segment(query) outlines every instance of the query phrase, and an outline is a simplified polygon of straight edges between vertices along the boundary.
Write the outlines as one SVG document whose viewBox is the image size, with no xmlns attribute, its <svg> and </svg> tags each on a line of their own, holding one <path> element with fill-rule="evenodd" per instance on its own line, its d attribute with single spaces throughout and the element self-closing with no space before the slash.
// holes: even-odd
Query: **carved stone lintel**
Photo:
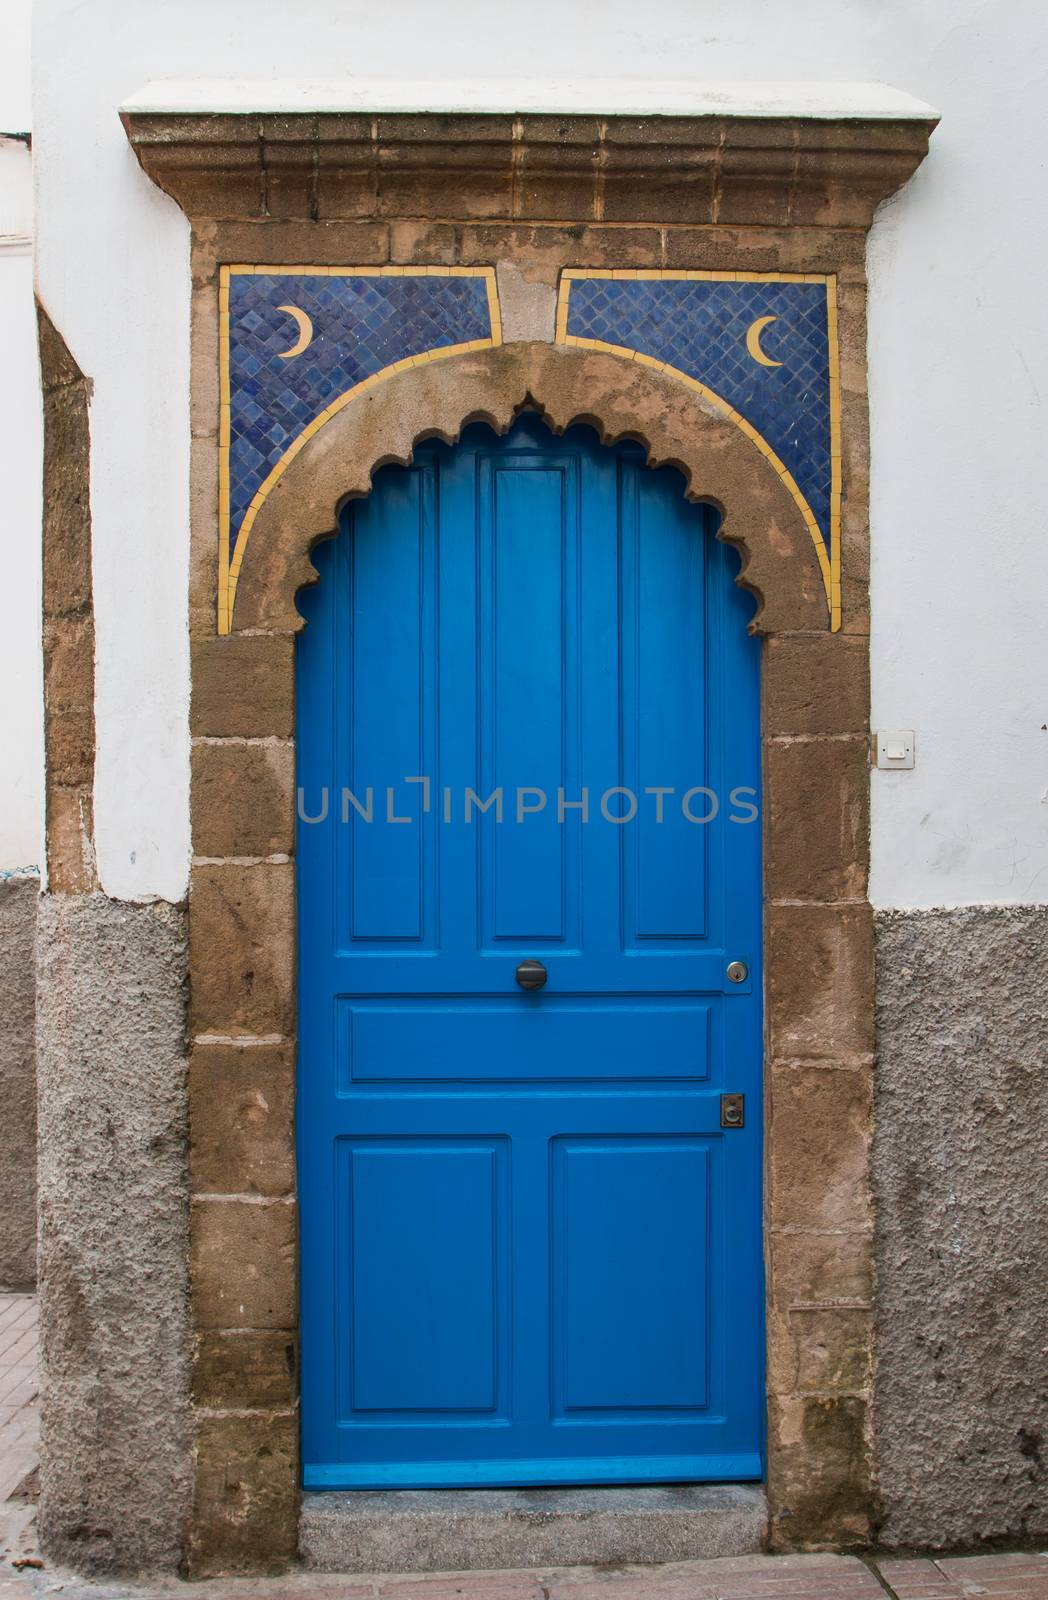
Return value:
<svg viewBox="0 0 1048 1600">
<path fill-rule="evenodd" d="M 143 170 L 194 219 L 438 217 L 606 222 L 706 223 L 868 228 L 876 207 L 910 177 L 926 154 L 935 114 L 869 120 L 726 116 L 596 117 L 459 113 L 351 115 L 304 112 L 279 115 L 126 110 L 120 115 Z"/>
</svg>

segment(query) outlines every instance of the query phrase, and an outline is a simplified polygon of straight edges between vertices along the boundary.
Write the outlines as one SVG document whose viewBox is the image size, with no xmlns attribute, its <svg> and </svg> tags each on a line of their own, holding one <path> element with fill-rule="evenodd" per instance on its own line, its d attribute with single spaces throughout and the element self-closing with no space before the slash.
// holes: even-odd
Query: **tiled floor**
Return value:
<svg viewBox="0 0 1048 1600">
<path fill-rule="evenodd" d="M 39 1430 L 37 1403 L 37 1312 L 35 1296 L 29 1295 L 0 1293 L 0 1504 L 13 1498 L 23 1481 L 36 1465 Z"/>
<path fill-rule="evenodd" d="M 33 1295 L 0 1293 L 0 1564 L 34 1554 L 32 1478 L 37 1462 L 39 1423 L 37 1400 L 37 1306 Z"/>
<path fill-rule="evenodd" d="M 32 1296 L 0 1294 L 0 1600 L 33 1600 L 60 1593 L 63 1600 L 310 1600 L 974 1600 L 1048 1600 L 1048 1554 L 999 1554 L 964 1558 L 863 1560 L 839 1555 L 755 1556 L 627 1569 L 570 1568 L 515 1571 L 347 1577 L 301 1572 L 264 1580 L 215 1580 L 189 1585 L 173 1582 L 145 1587 L 108 1583 L 89 1584 L 50 1569 L 40 1560 L 34 1545 L 32 1479 L 38 1440 L 36 1393 L 36 1306 Z"/>
</svg>

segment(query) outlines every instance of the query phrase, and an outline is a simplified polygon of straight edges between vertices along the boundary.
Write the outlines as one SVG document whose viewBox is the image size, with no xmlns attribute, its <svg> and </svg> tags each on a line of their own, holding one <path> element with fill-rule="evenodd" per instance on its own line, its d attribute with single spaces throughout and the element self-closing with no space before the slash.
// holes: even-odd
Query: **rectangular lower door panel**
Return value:
<svg viewBox="0 0 1048 1600">
<path fill-rule="evenodd" d="M 336 1268 L 340 1281 L 337 1303 L 347 1323 L 336 1338 L 343 1366 L 338 1420 L 406 1414 L 446 1419 L 460 1413 L 496 1413 L 498 1400 L 499 1342 L 506 1329 L 507 1242 L 505 1238 L 506 1149 L 504 1142 L 416 1138 L 338 1142 Z"/>
<path fill-rule="evenodd" d="M 577 1413 L 661 1413 L 704 1408 L 708 1401 L 708 1151 L 699 1139 L 672 1138 L 556 1140 L 553 1153 L 552 1249 L 555 1415 L 568 1418 Z"/>
</svg>

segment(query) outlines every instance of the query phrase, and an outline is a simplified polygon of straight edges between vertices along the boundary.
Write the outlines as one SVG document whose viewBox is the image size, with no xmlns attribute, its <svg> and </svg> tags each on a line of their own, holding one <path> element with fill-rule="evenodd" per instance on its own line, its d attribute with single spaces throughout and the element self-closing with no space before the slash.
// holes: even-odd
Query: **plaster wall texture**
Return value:
<svg viewBox="0 0 1048 1600">
<path fill-rule="evenodd" d="M 32 0 L 6 0 L 4 11 L 4 50 L 0 54 L 0 134 L 27 133 L 32 129 L 31 100 L 30 44 L 32 10 Z"/>
<path fill-rule="evenodd" d="M 25 1290 L 33 1288 L 36 1278 L 36 1100 L 34 1023 L 36 926 L 39 880 L 33 875 L 0 879 L 0 1127 L 0 1290 Z"/>
<path fill-rule="evenodd" d="M 327 75 L 430 82 L 435 102 L 467 71 L 490 104 L 512 108 L 556 67 L 579 66 L 561 90 L 565 110 L 587 102 L 597 81 L 628 105 L 636 79 L 663 80 L 669 105 L 678 80 L 888 81 L 936 105 L 944 115 L 926 164 L 875 224 L 870 246 L 873 437 L 874 724 L 917 729 L 917 771 L 873 774 L 873 901 L 882 906 L 1043 901 L 1048 895 L 1045 714 L 1036 701 L 1048 664 L 1037 599 L 1048 581 L 1048 551 L 1027 486 L 1040 478 L 1040 373 L 1048 368 L 1048 304 L 1020 286 L 1040 281 L 1048 264 L 1048 224 L 1029 206 L 1048 117 L 1048 21 L 1029 0 L 986 6 L 979 0 L 890 0 L 873 15 L 862 0 L 841 0 L 829 30 L 820 0 L 771 9 L 759 0 L 723 0 L 698 10 L 686 0 L 656 0 L 641 13 L 630 0 L 608 0 L 594 29 L 592 10 L 535 0 L 527 30 L 473 0 L 449 0 L 439 16 L 422 0 L 385 12 L 359 0 L 336 9 L 305 0 L 300 28 L 250 0 L 187 0 L 172 31 L 165 9 L 108 0 L 86 9 L 71 0 L 41 0 L 35 46 L 41 294 L 81 368 L 94 381 L 92 491 L 98 636 L 96 838 L 102 887 L 126 899 L 182 896 L 188 874 L 188 670 L 184 618 L 188 548 L 188 224 L 134 165 L 115 108 L 151 78 L 190 77 L 205 58 L 210 78 L 307 78 L 322 61 Z"/>
<path fill-rule="evenodd" d="M 3 803 L 0 807 L 0 871 L 34 869 L 42 860 L 43 715 L 40 628 L 41 576 L 41 489 L 42 429 L 32 262 L 32 158 L 25 143 L 0 136 L 0 296 L 4 333 L 0 407 L 0 591 L 5 597 L 0 639 L 0 745 L 4 762 Z M 0 76 L 0 129 L 20 123 L 28 113 Z"/>
<path fill-rule="evenodd" d="M 890 1546 L 947 1547 L 989 1538 L 1025 1545 L 1048 1537 L 1048 1368 L 1044 1351 L 1048 1320 L 1048 1098 L 1044 1090 L 1048 1052 L 1048 911 L 1044 908 L 969 908 L 952 911 L 881 914 L 877 920 L 878 1059 L 875 1096 L 874 1188 L 877 1225 L 875 1423 L 881 1494 L 886 1514 L 880 1538 Z"/>
<path fill-rule="evenodd" d="M 45 896 L 40 905 L 38 1016 L 40 1259 L 43 1399 L 40 1531 L 46 1553 L 86 1574 L 172 1570 L 181 1556 L 190 1491 L 188 1275 L 188 1172 L 184 1049 L 186 945 L 185 913 L 175 906 L 126 906 L 97 895 Z"/>
</svg>

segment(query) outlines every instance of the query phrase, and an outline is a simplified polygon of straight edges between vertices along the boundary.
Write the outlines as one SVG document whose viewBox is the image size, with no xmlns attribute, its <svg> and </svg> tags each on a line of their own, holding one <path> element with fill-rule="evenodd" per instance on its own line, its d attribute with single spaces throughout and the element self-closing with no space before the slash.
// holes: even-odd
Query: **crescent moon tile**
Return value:
<svg viewBox="0 0 1048 1600">
<path fill-rule="evenodd" d="M 339 272 L 267 273 L 229 268 L 229 334 L 228 357 L 230 416 L 228 526 L 231 549 L 253 498 L 293 441 L 333 399 L 397 361 L 446 346 L 493 338 L 486 272 L 445 276 Z M 313 337 L 291 361 L 286 359 L 295 339 L 287 306 L 300 310 L 313 326 Z"/>
<path fill-rule="evenodd" d="M 765 281 L 726 281 L 697 273 L 687 275 L 616 278 L 581 273 L 569 280 L 567 335 L 634 349 L 670 365 L 706 386 L 735 408 L 762 437 L 789 470 L 810 508 L 830 554 L 832 538 L 831 402 L 828 293 L 825 279 L 814 282 L 785 276 Z M 760 350 L 778 366 L 759 364 L 747 349 L 747 335 L 758 318 L 774 318 L 760 329 Z"/>
</svg>

